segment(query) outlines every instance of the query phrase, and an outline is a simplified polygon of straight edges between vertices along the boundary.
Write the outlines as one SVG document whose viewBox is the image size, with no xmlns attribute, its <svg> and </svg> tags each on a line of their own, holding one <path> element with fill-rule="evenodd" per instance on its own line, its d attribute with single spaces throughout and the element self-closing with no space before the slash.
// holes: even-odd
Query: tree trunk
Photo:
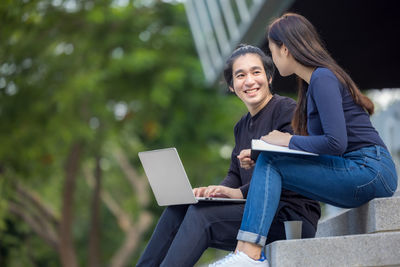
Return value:
<svg viewBox="0 0 400 267">
<path fill-rule="evenodd" d="M 95 181 L 91 206 L 91 215 L 89 243 L 89 262 L 88 267 L 96 267 L 100 266 L 100 228 L 99 224 L 100 220 L 100 205 L 101 197 L 100 199 L 101 193 L 100 195 L 101 189 L 101 174 L 100 161 L 100 157 L 96 157 L 96 164 L 94 178 Z"/>
<path fill-rule="evenodd" d="M 65 180 L 63 190 L 62 208 L 62 212 L 60 224 L 60 243 L 59 250 L 60 258 L 61 262 L 64 267 L 77 267 L 78 265 L 77 258 L 73 243 L 73 235 L 72 230 L 73 218 L 73 214 L 74 196 L 76 181 L 79 169 L 80 159 L 82 151 L 82 145 L 79 143 L 75 143 L 71 148 L 65 167 Z"/>
</svg>

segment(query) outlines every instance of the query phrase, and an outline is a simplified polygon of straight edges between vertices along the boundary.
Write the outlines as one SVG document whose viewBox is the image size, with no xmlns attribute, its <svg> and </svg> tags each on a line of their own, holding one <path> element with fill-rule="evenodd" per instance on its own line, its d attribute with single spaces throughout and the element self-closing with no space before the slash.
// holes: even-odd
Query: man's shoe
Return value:
<svg viewBox="0 0 400 267">
<path fill-rule="evenodd" d="M 239 251 L 236 252 L 238 253 L 231 253 L 222 259 L 214 263 L 209 265 L 209 267 L 225 267 L 223 266 L 230 267 L 241 267 L 252 266 L 269 267 L 269 264 L 267 260 L 263 257 L 259 260 L 255 260 L 251 258 L 244 253 Z"/>
</svg>

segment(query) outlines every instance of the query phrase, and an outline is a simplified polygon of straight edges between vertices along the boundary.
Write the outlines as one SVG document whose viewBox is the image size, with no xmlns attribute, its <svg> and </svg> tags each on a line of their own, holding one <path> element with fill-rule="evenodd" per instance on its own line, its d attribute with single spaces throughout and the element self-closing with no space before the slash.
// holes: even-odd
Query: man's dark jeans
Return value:
<svg viewBox="0 0 400 267">
<path fill-rule="evenodd" d="M 195 205 L 180 205 L 167 207 L 164 211 L 150 240 L 140 259 L 136 266 L 150 267 L 151 266 L 159 266 L 178 267 L 193 266 L 199 259 L 205 250 L 209 247 L 233 251 L 238 243 L 236 239 L 241 222 L 244 209 L 244 204 L 219 203 L 199 203 Z M 303 220 L 303 225 L 302 234 L 304 238 L 314 237 L 316 230 L 312 224 L 292 210 L 288 208 L 284 208 L 279 211 L 272 224 L 268 237 L 267 243 L 279 240 L 285 239 L 285 234 L 283 221 L 290 220 Z"/>
</svg>

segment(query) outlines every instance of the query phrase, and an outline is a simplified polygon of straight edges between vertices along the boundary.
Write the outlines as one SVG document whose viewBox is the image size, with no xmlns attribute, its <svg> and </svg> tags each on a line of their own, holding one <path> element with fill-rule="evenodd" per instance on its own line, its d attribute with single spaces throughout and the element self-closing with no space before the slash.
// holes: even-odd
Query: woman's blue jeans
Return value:
<svg viewBox="0 0 400 267">
<path fill-rule="evenodd" d="M 297 192 L 307 197 L 336 206 L 346 208 L 357 207 L 375 198 L 392 196 L 397 187 L 397 176 L 395 166 L 389 152 L 381 146 L 370 146 L 353 151 L 340 156 L 323 155 L 319 156 L 310 156 L 263 152 L 258 158 L 251 182 L 241 226 L 237 238 L 239 240 L 253 243 L 261 246 L 265 245 L 269 229 L 279 203 L 281 189 L 283 188 Z"/>
</svg>

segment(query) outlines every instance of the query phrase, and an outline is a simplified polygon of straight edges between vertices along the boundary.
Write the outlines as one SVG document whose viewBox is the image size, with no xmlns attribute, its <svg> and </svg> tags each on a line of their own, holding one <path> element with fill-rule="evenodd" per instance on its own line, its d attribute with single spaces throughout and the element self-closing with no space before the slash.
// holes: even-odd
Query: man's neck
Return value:
<svg viewBox="0 0 400 267">
<path fill-rule="evenodd" d="M 264 101 L 261 103 L 260 104 L 260 105 L 253 109 L 249 109 L 250 115 L 253 117 L 254 116 L 266 106 L 272 98 L 273 96 L 271 92 L 270 94 L 268 94 Z"/>
</svg>

